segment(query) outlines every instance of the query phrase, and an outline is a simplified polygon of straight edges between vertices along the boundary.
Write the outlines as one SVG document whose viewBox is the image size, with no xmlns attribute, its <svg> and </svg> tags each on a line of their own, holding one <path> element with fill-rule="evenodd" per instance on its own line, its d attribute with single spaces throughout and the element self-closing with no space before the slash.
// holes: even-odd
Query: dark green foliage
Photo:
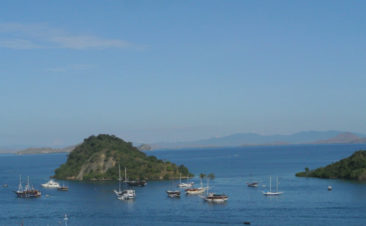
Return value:
<svg viewBox="0 0 366 226">
<path fill-rule="evenodd" d="M 215 175 L 212 173 L 208 174 L 207 177 L 211 180 L 215 179 Z"/>
<path fill-rule="evenodd" d="M 313 170 L 309 170 L 308 168 L 305 168 L 305 172 L 300 172 L 296 174 L 296 176 L 303 177 L 308 177 L 331 178 L 335 178 L 355 180 L 366 180 L 366 151 L 356 151 L 352 156 L 348 157 L 330 165 Z"/>
<path fill-rule="evenodd" d="M 91 136 L 73 150 L 69 155 L 66 163 L 61 165 L 58 169 L 55 170 L 55 178 L 60 179 L 83 180 L 118 180 L 118 166 L 120 163 L 122 176 L 124 173 L 124 168 L 127 168 L 128 180 L 155 180 L 179 178 L 179 172 L 183 175 L 193 176 L 184 165 L 177 166 L 176 164 L 169 162 L 165 162 L 156 158 L 155 156 L 148 156 L 134 147 L 131 142 L 126 142 L 116 136 L 103 134 L 96 136 Z M 85 169 L 83 174 L 81 177 L 79 174 L 82 169 Z"/>
</svg>

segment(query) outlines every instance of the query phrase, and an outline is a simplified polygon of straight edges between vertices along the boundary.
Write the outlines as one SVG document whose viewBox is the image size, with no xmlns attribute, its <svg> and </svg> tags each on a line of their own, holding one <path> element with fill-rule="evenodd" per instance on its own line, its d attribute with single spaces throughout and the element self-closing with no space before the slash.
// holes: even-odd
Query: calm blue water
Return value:
<svg viewBox="0 0 366 226">
<path fill-rule="evenodd" d="M 252 225 L 366 225 L 366 184 L 346 181 L 294 177 L 295 172 L 302 171 L 305 167 L 314 168 L 328 164 L 348 156 L 357 150 L 366 149 L 366 145 L 331 145 L 309 146 L 255 147 L 161 151 L 148 152 L 158 157 L 180 164 L 184 164 L 195 174 L 213 172 L 217 178 L 210 182 L 212 191 L 224 192 L 230 196 L 226 204 L 209 204 L 204 202 L 197 196 L 183 196 L 179 199 L 169 199 L 164 191 L 171 188 L 177 181 L 149 182 L 146 188 L 136 188 L 137 198 L 133 201 L 121 201 L 116 199 L 112 189 L 118 188 L 116 183 L 94 183 L 64 182 L 70 187 L 70 191 L 66 192 L 41 188 L 40 184 L 46 182 L 55 169 L 66 160 L 66 154 L 34 155 L 25 156 L 7 155 L 0 155 L 0 184 L 9 183 L 9 188 L 0 187 L 0 225 L 36 225 L 64 225 L 63 217 L 66 212 L 69 218 L 68 225 L 211 225 L 219 224 L 226 225 L 239 225 L 246 221 L 250 221 Z M 43 196 L 37 199 L 17 199 L 12 191 L 17 189 L 19 174 L 30 177 L 32 184 L 41 189 Z M 274 198 L 262 196 L 263 185 L 269 185 L 269 176 L 279 176 L 279 189 L 285 193 L 281 196 Z M 245 183 L 249 180 L 259 180 L 261 184 L 260 188 L 248 188 Z M 333 191 L 327 191 L 327 185 L 333 186 Z M 194 182 L 199 183 L 198 177 Z"/>
</svg>

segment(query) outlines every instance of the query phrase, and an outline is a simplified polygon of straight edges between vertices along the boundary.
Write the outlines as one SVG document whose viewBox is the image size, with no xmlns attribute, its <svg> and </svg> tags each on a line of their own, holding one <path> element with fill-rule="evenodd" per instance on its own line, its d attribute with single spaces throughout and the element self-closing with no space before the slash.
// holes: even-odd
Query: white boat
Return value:
<svg viewBox="0 0 366 226">
<path fill-rule="evenodd" d="M 188 176 L 187 179 L 187 183 L 182 183 L 181 178 L 181 173 L 180 176 L 180 184 L 179 182 L 178 187 L 183 188 L 191 188 L 193 186 L 194 182 L 188 182 Z"/>
<path fill-rule="evenodd" d="M 189 188 L 185 189 L 186 193 L 187 194 L 192 195 L 201 194 L 205 192 L 206 190 L 205 186 L 204 188 L 202 182 L 202 177 L 201 179 L 201 186 L 197 188 Z"/>
<path fill-rule="evenodd" d="M 328 186 L 328 191 L 331 191 L 332 190 L 332 186 Z"/>
<path fill-rule="evenodd" d="M 271 187 L 271 176 L 270 179 L 270 191 L 264 192 L 262 193 L 266 196 L 277 196 L 283 194 L 283 192 L 279 192 L 278 189 L 278 176 L 277 179 L 276 188 L 276 192 L 272 192 Z"/>
<path fill-rule="evenodd" d="M 120 193 L 119 194 L 117 198 L 120 200 L 130 200 L 135 198 L 136 196 L 135 190 L 129 189 L 125 190 L 124 190 Z"/>
<path fill-rule="evenodd" d="M 191 195 L 200 194 L 204 193 L 206 189 L 202 187 L 198 188 L 191 188 L 185 189 L 186 193 L 187 194 Z"/>
<path fill-rule="evenodd" d="M 131 189 L 121 190 L 121 182 L 122 180 L 120 172 L 120 165 L 119 168 L 119 179 L 118 177 L 119 183 L 119 188 L 118 190 L 114 190 L 115 194 L 116 194 L 118 199 L 123 200 L 127 200 L 134 199 L 136 196 L 135 190 Z M 126 168 L 125 169 L 125 181 L 127 181 L 127 177 Z"/>
<path fill-rule="evenodd" d="M 55 181 L 51 179 L 51 180 L 44 184 L 41 184 L 42 187 L 47 188 L 60 188 L 60 184 Z"/>
</svg>

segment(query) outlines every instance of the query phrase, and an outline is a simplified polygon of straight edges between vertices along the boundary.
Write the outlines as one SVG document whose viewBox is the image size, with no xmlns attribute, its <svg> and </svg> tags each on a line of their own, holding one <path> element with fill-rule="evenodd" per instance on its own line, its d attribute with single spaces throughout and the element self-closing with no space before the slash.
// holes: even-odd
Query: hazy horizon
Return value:
<svg viewBox="0 0 366 226">
<path fill-rule="evenodd" d="M 189 141 L 240 133 L 275 134 L 291 134 L 308 130 L 322 131 L 335 130 L 366 134 L 365 73 L 366 48 L 365 37 L 366 2 L 352 1 L 308 1 L 304 2 L 284 1 L 229 1 L 126 1 L 85 3 L 72 1 L 53 2 L 3 1 L 0 10 L 2 16 L 0 20 L 0 102 L 1 106 L 0 147 L 19 145 L 36 146 L 64 146 L 77 144 L 90 135 L 103 133 L 114 134 L 128 141 L 147 143 Z"/>
</svg>

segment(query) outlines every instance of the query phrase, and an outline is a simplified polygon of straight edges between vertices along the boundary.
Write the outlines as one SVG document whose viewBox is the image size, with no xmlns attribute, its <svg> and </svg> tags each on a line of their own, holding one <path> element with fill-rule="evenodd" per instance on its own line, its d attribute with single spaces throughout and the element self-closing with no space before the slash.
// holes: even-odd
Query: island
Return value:
<svg viewBox="0 0 366 226">
<path fill-rule="evenodd" d="M 295 173 L 297 177 L 316 177 L 321 178 L 340 179 L 344 179 L 362 181 L 366 181 L 366 150 L 361 150 L 355 152 L 349 157 L 329 165 L 325 167 L 318 168 L 314 170 L 310 170 L 306 167 L 304 172 Z"/>
<path fill-rule="evenodd" d="M 42 154 L 59 153 L 67 153 L 72 151 L 75 147 L 76 146 L 68 146 L 70 147 L 60 148 L 52 148 L 48 147 L 40 148 L 28 148 L 17 152 L 15 153 L 19 155 L 36 154 Z"/>
<path fill-rule="evenodd" d="M 88 137 L 69 154 L 66 163 L 62 164 L 55 172 L 54 178 L 58 179 L 84 181 L 118 180 L 119 165 L 123 174 L 126 167 L 127 172 L 128 180 L 160 180 L 177 179 L 181 175 L 185 177 L 191 177 L 194 175 L 183 165 L 178 166 L 168 161 L 159 160 L 154 156 L 149 156 L 137 148 L 133 146 L 131 142 L 127 142 L 113 135 L 102 134 Z"/>
</svg>

